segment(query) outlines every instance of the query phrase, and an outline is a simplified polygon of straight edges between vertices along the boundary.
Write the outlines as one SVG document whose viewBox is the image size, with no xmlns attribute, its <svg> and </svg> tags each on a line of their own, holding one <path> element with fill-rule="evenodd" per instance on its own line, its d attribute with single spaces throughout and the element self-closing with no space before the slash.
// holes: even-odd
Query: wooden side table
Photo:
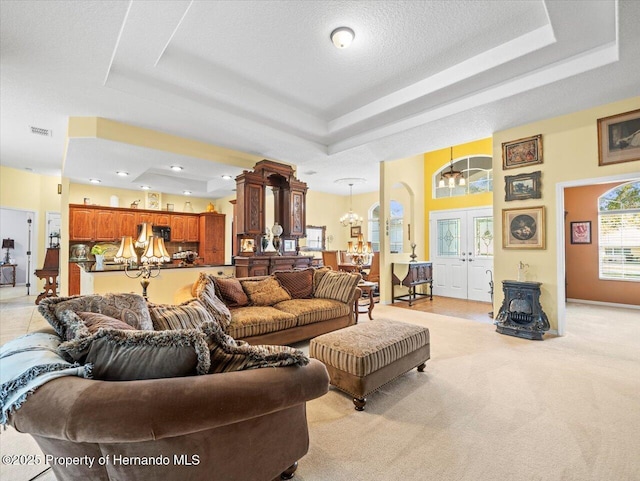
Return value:
<svg viewBox="0 0 640 481">
<path fill-rule="evenodd" d="M 17 264 L 2 264 L 0 267 L 0 285 L 12 285 L 14 288 L 16 284 L 16 270 Z M 10 281 L 6 273 L 7 269 L 11 274 Z"/>
<path fill-rule="evenodd" d="M 359 283 L 357 287 L 360 288 L 363 293 L 367 293 L 369 300 L 367 311 L 362 311 L 362 313 L 367 312 L 370 320 L 373 320 L 372 316 L 372 312 L 375 304 L 374 297 L 374 291 L 377 283 L 364 281 Z M 358 315 L 360 312 L 360 308 L 359 299 L 356 299 L 354 308 L 355 312 L 356 324 L 358 320 Z"/>
</svg>

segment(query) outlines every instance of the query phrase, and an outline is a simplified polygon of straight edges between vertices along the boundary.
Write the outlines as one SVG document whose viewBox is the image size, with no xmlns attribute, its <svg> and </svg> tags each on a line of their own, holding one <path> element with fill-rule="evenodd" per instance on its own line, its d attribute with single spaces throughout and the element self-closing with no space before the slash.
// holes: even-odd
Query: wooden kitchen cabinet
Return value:
<svg viewBox="0 0 640 481">
<path fill-rule="evenodd" d="M 117 227 L 115 221 L 116 213 L 112 210 L 95 210 L 95 233 L 94 240 L 99 241 L 112 241 L 116 239 L 117 235 Z"/>
<path fill-rule="evenodd" d="M 69 263 L 69 274 L 68 272 L 69 279 L 68 294 L 69 296 L 80 295 L 80 266 L 75 263 Z"/>
<path fill-rule="evenodd" d="M 171 233 L 171 242 L 185 242 L 187 238 L 187 220 L 185 216 L 181 215 L 171 215 L 170 221 Z"/>
<path fill-rule="evenodd" d="M 69 238 L 73 241 L 92 241 L 95 236 L 95 209 L 80 207 L 70 207 L 69 226 Z"/>
<path fill-rule="evenodd" d="M 199 256 L 204 259 L 204 264 L 217 265 L 224 265 L 225 247 L 225 215 L 216 213 L 204 213 L 199 216 L 200 225 L 199 226 Z"/>
<path fill-rule="evenodd" d="M 186 216 L 186 237 L 185 241 L 190 242 L 199 242 L 199 216 Z"/>
<path fill-rule="evenodd" d="M 116 238 L 120 238 L 123 236 L 131 236 L 135 237 L 137 234 L 137 225 L 136 212 L 131 212 L 125 211 L 123 212 L 116 212 L 115 218 L 116 232 Z"/>
</svg>

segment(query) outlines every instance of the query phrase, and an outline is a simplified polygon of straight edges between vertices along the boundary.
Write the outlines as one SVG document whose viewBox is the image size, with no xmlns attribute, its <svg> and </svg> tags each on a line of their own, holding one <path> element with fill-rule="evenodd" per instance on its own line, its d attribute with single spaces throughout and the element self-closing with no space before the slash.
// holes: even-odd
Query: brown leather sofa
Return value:
<svg viewBox="0 0 640 481">
<path fill-rule="evenodd" d="M 328 392 L 329 379 L 325 366 L 313 358 L 307 366 L 270 368 L 175 378 L 117 382 L 65 377 L 51 381 L 38 388 L 10 418 L 10 424 L 20 432 L 30 434 L 42 449 L 58 480 L 197 481 L 201 480 L 248 481 L 269 481 L 281 475 L 284 480 L 292 477 L 299 459 L 307 453 L 309 444 L 305 403 Z"/>
</svg>

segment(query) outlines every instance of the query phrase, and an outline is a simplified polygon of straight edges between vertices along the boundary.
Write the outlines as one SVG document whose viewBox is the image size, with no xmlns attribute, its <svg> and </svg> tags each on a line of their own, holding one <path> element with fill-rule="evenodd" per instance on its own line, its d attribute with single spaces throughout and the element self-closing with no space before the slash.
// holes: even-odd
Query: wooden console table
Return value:
<svg viewBox="0 0 640 481">
<path fill-rule="evenodd" d="M 12 285 L 12 287 L 15 287 L 16 281 L 16 270 L 17 264 L 2 264 L 0 267 L 0 285 Z M 10 270 L 11 274 L 10 281 L 6 275 L 5 270 Z"/>
<path fill-rule="evenodd" d="M 307 268 L 311 265 L 313 257 L 307 256 L 288 256 L 266 255 L 257 255 L 248 257 L 240 256 L 234 257 L 234 262 L 236 269 L 236 277 L 241 277 L 264 276 L 269 275 L 278 270 L 284 271 Z"/>
<path fill-rule="evenodd" d="M 428 261 L 417 261 L 413 262 L 400 262 L 392 263 L 392 304 L 397 300 L 409 301 L 409 307 L 418 297 L 429 297 L 431 301 L 433 297 L 433 274 L 432 263 Z M 410 293 L 397 296 L 395 294 L 396 286 L 400 285 L 408 288 Z M 429 287 L 429 294 L 420 293 L 416 292 L 416 286 L 425 285 L 426 283 Z"/>
</svg>

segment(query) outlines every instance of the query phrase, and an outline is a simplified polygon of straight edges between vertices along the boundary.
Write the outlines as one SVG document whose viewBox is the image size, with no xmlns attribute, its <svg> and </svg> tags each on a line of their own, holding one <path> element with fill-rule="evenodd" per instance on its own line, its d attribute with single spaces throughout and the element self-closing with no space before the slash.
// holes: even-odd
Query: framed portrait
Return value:
<svg viewBox="0 0 640 481">
<path fill-rule="evenodd" d="M 505 201 L 521 200 L 528 199 L 537 199 L 541 198 L 541 171 L 538 171 L 530 173 L 526 173 L 513 176 L 505 176 Z"/>
<path fill-rule="evenodd" d="M 172 212 L 174 211 L 174 204 L 170 203 L 167 203 L 166 208 L 167 211 Z"/>
<path fill-rule="evenodd" d="M 591 244 L 591 221 L 577 221 L 570 223 L 571 239 L 571 244 Z"/>
<path fill-rule="evenodd" d="M 352 226 L 350 229 L 350 234 L 351 238 L 357 238 L 361 233 L 361 226 Z"/>
<path fill-rule="evenodd" d="M 254 243 L 254 239 L 248 238 L 243 238 L 245 239 L 241 239 L 241 244 L 240 249 L 242 253 L 253 253 L 254 251 L 255 244 Z"/>
<path fill-rule="evenodd" d="M 543 163 L 542 134 L 534 136 L 520 139 L 513 141 L 502 143 L 503 170 L 516 168 L 524 166 L 539 164 Z"/>
<path fill-rule="evenodd" d="M 503 209 L 503 247 L 506 249 L 545 249 L 545 213 L 544 206 L 537 206 L 535 207 L 525 208 Z"/>
<path fill-rule="evenodd" d="M 599 165 L 603 166 L 617 163 L 635 161 L 640 160 L 640 109 L 633 111 L 599 119 L 597 120 L 598 130 Z"/>
<path fill-rule="evenodd" d="M 148 191 L 146 194 L 146 200 L 145 205 L 146 209 L 153 210 L 161 210 L 161 204 L 162 206 L 161 197 L 161 193 Z"/>
</svg>

